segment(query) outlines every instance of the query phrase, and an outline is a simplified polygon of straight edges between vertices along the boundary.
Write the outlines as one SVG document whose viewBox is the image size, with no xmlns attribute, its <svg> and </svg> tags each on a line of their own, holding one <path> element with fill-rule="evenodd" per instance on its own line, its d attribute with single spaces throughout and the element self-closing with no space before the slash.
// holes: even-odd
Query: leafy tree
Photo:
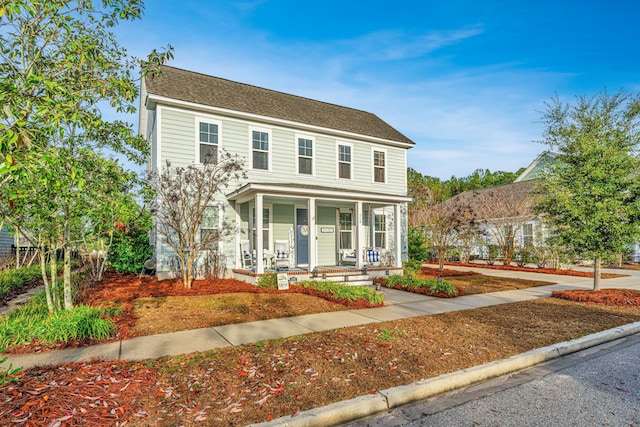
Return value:
<svg viewBox="0 0 640 427">
<path fill-rule="evenodd" d="M 640 236 L 640 158 L 637 151 L 640 138 L 640 97 L 627 94 L 622 91 L 612 95 L 604 91 L 592 97 L 578 96 L 574 104 L 563 104 L 556 96 L 548 104 L 542 120 L 545 126 L 543 143 L 549 145 L 558 155 L 545 175 L 537 210 L 544 215 L 544 220 L 562 243 L 575 250 L 578 255 L 594 259 L 594 291 L 600 288 L 601 262 L 604 257 L 622 252 Z"/>
<path fill-rule="evenodd" d="M 51 0 L 15 0 L 0 2 L 0 100 L 3 107 L 0 113 L 0 181 L 11 210 L 32 208 L 28 218 L 19 219 L 30 227 L 18 227 L 40 247 L 43 278 L 47 284 L 44 267 L 45 259 L 60 249 L 64 252 L 64 307 L 69 310 L 72 306 L 70 267 L 70 252 L 80 236 L 85 235 L 84 227 L 96 227 L 86 221 L 87 198 L 97 175 L 96 164 L 107 166 L 106 160 L 93 156 L 94 151 L 105 149 L 122 154 L 140 163 L 148 149 L 144 139 L 135 135 L 130 124 L 120 121 L 107 121 L 102 116 L 100 107 L 107 104 L 119 112 L 132 113 L 138 93 L 138 67 L 144 75 L 157 73 L 159 65 L 171 58 L 171 47 L 165 52 L 153 51 L 144 61 L 128 56 L 109 30 L 121 20 L 139 20 L 144 5 L 138 0 L 103 0 L 100 7 L 89 1 Z M 49 309 L 61 307 L 56 302 L 56 275 L 52 274 L 52 294 L 48 296 Z M 92 197 L 113 196 L 113 192 L 96 193 Z"/>
<path fill-rule="evenodd" d="M 221 211 L 214 208 L 217 195 L 234 181 L 245 177 L 243 162 L 238 156 L 233 156 L 221 151 L 216 162 L 208 162 L 202 165 L 190 165 L 186 167 L 172 167 L 169 161 L 161 171 L 152 172 L 149 179 L 155 191 L 155 205 L 156 227 L 159 234 L 164 237 L 166 244 L 171 247 L 179 258 L 180 270 L 185 288 L 190 288 L 194 277 L 198 259 L 204 253 L 216 252 L 217 244 L 228 230 L 229 226 L 224 224 L 219 228 Z M 202 227 L 204 221 L 208 222 L 207 232 L 203 232 Z"/>
</svg>

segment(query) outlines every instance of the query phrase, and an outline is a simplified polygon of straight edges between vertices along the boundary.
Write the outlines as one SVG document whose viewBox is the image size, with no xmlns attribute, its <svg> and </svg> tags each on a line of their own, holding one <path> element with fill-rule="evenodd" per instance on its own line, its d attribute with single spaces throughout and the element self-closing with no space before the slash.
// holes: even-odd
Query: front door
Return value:
<svg viewBox="0 0 640 427">
<path fill-rule="evenodd" d="M 295 247 L 296 251 L 296 264 L 299 266 L 307 266 L 309 263 L 308 257 L 309 253 L 309 240 L 308 209 L 302 208 L 296 208 L 296 243 Z"/>
</svg>

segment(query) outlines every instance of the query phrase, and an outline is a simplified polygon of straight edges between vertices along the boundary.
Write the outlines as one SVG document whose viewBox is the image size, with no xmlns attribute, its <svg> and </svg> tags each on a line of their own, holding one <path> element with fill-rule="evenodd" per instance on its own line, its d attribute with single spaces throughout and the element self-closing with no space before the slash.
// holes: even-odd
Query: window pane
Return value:
<svg viewBox="0 0 640 427">
<path fill-rule="evenodd" d="M 200 163 L 209 164 L 213 163 L 217 163 L 217 146 L 206 144 L 200 144 Z"/>
<path fill-rule="evenodd" d="M 219 224 L 218 217 L 218 206 L 209 206 L 205 208 L 201 225 L 201 228 L 218 228 Z"/>
<path fill-rule="evenodd" d="M 339 160 L 342 162 L 351 162 L 351 147 L 342 145 L 340 145 L 339 148 L 339 152 L 340 156 Z"/>
<path fill-rule="evenodd" d="M 342 229 L 346 229 L 350 230 L 352 227 L 352 220 L 351 213 L 343 212 L 345 213 L 340 213 L 340 225 Z"/>
<path fill-rule="evenodd" d="M 255 169 L 268 170 L 268 153 L 264 152 L 254 151 L 253 154 L 253 168 Z"/>
<path fill-rule="evenodd" d="M 385 181 L 385 172 L 384 168 L 375 167 L 374 170 L 374 181 L 377 182 L 384 183 Z"/>
<path fill-rule="evenodd" d="M 252 136 L 253 149 L 268 151 L 268 133 L 264 132 L 254 131 L 252 132 L 253 138 Z"/>
<path fill-rule="evenodd" d="M 208 250 L 213 250 L 217 249 L 218 245 L 219 237 L 219 231 L 216 229 L 200 229 L 200 240 L 204 248 Z"/>
<path fill-rule="evenodd" d="M 311 158 L 303 157 L 299 157 L 299 173 L 302 174 L 307 174 L 311 175 L 312 173 L 312 160 Z"/>
<path fill-rule="evenodd" d="M 340 163 L 339 166 L 339 177 L 342 178 L 349 179 L 351 178 L 350 169 L 350 163 Z"/>
<path fill-rule="evenodd" d="M 380 248 L 385 248 L 385 233 L 380 232 L 376 232 L 375 235 L 375 241 L 374 246 Z"/>
<path fill-rule="evenodd" d="M 270 221 L 269 214 L 269 209 L 263 209 L 263 228 L 268 230 Z"/>
<path fill-rule="evenodd" d="M 377 166 L 384 167 L 385 165 L 385 163 L 384 152 L 374 151 L 374 165 Z"/>
<path fill-rule="evenodd" d="M 352 249 L 352 240 L 351 235 L 353 234 L 349 231 L 346 232 L 344 231 L 340 233 L 340 248 L 343 249 Z"/>
</svg>

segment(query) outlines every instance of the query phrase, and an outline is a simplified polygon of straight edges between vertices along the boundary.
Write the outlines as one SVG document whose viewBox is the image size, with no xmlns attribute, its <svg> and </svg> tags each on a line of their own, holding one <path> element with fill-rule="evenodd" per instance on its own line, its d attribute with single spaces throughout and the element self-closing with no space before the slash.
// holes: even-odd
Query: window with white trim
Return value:
<svg viewBox="0 0 640 427">
<path fill-rule="evenodd" d="M 533 241 L 533 224 L 523 224 L 522 228 L 523 244 L 526 247 L 530 247 L 534 246 Z"/>
<path fill-rule="evenodd" d="M 381 248 L 386 248 L 386 216 L 383 214 L 374 214 L 374 247 Z"/>
<path fill-rule="evenodd" d="M 373 153 L 373 172 L 374 182 L 379 183 L 386 183 L 386 151 L 374 150 Z"/>
<path fill-rule="evenodd" d="M 218 159 L 218 146 L 219 128 L 218 124 L 212 123 L 205 121 L 199 121 L 198 128 L 198 139 L 199 163 L 204 164 L 217 163 Z"/>
<path fill-rule="evenodd" d="M 215 250 L 219 248 L 220 234 L 220 210 L 219 206 L 207 206 L 204 211 L 202 221 L 200 227 L 200 241 L 204 249 L 211 250 Z"/>
<path fill-rule="evenodd" d="M 252 130 L 252 168 L 258 170 L 269 170 L 269 133 L 264 131 Z"/>
<path fill-rule="evenodd" d="M 297 152 L 298 160 L 298 174 L 309 175 L 313 175 L 313 140 L 306 138 L 298 138 L 298 154 Z"/>
<path fill-rule="evenodd" d="M 353 249 L 353 216 L 352 212 L 339 212 L 340 237 L 340 249 Z"/>
<path fill-rule="evenodd" d="M 338 144 L 338 177 L 344 179 L 351 179 L 352 175 L 351 167 L 352 163 L 352 146 L 344 144 Z"/>
<path fill-rule="evenodd" d="M 262 227 L 263 237 L 263 249 L 267 250 L 271 250 L 271 216 L 270 207 L 263 207 L 263 223 Z M 252 211 L 253 227 L 253 239 L 254 244 L 253 246 L 255 249 L 257 242 L 257 231 L 255 215 L 255 207 Z"/>
</svg>

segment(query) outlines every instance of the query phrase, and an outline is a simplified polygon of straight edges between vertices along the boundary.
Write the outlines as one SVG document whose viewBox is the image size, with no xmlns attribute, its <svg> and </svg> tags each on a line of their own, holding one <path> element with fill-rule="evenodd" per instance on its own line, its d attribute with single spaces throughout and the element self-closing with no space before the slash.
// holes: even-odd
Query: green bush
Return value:
<svg viewBox="0 0 640 427">
<path fill-rule="evenodd" d="M 259 277 L 257 281 L 257 285 L 259 288 L 270 289 L 277 289 L 277 275 L 274 273 L 270 273 Z"/>
<path fill-rule="evenodd" d="M 415 260 L 424 261 L 427 257 L 427 253 L 425 237 L 423 229 L 416 227 L 409 226 L 408 231 L 408 254 L 409 258 Z"/>
<path fill-rule="evenodd" d="M 364 299 L 373 305 L 378 304 L 382 304 L 384 300 L 383 296 L 379 294 L 374 290 L 368 287 L 356 286 L 349 286 L 333 282 L 325 282 L 303 281 L 298 283 L 298 285 L 307 288 L 313 289 L 319 292 L 329 294 L 335 298 L 344 299 L 348 301 L 354 301 Z"/>
<path fill-rule="evenodd" d="M 0 272 L 0 299 L 5 297 L 15 291 L 23 288 L 30 283 L 41 278 L 41 269 L 39 265 L 32 265 L 27 267 L 22 267 L 18 269 L 7 270 Z M 58 272 L 61 268 L 63 263 L 58 263 Z"/>
<path fill-rule="evenodd" d="M 412 278 L 411 281 L 408 277 L 399 275 L 391 275 L 386 280 L 386 286 L 391 288 L 399 286 L 403 289 L 413 290 L 426 287 L 432 293 L 443 293 L 447 295 L 457 295 L 457 290 L 454 284 L 443 280 L 439 281 L 436 279 L 430 279 Z"/>
<path fill-rule="evenodd" d="M 419 274 L 421 270 L 423 263 L 424 262 L 420 259 L 409 258 L 408 260 L 403 263 L 404 272 L 406 275 L 410 274 L 415 276 Z"/>
<path fill-rule="evenodd" d="M 0 347 L 13 347 L 35 341 L 43 343 L 63 343 L 74 340 L 91 339 L 103 339 L 112 336 L 116 329 L 116 325 L 105 317 L 118 313 L 118 310 L 111 308 L 98 308 L 86 306 L 78 306 L 71 310 L 65 310 L 49 314 L 43 292 L 32 299 L 28 304 L 0 319 Z"/>
<path fill-rule="evenodd" d="M 114 231 L 113 240 L 108 253 L 109 266 L 119 273 L 131 273 L 138 274 L 142 270 L 145 261 L 151 257 L 153 253 L 153 248 L 149 243 L 148 231 L 151 226 L 151 220 L 148 213 L 141 213 L 140 216 L 130 223 L 125 229 Z"/>
</svg>

